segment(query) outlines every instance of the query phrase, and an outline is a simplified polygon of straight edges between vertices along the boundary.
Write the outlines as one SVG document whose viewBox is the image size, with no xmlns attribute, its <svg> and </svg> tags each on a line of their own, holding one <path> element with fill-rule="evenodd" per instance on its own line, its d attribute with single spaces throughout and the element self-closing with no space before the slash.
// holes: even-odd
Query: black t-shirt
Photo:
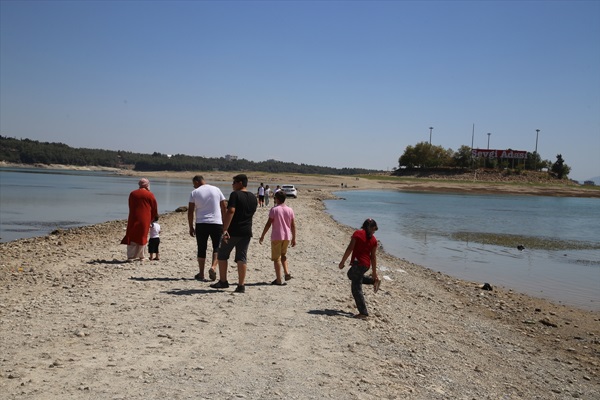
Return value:
<svg viewBox="0 0 600 400">
<path fill-rule="evenodd" d="M 248 236 L 252 237 L 252 219 L 258 205 L 256 197 L 254 194 L 246 191 L 235 191 L 230 194 L 228 202 L 228 208 L 232 207 L 236 209 L 228 229 L 229 236 Z"/>
</svg>

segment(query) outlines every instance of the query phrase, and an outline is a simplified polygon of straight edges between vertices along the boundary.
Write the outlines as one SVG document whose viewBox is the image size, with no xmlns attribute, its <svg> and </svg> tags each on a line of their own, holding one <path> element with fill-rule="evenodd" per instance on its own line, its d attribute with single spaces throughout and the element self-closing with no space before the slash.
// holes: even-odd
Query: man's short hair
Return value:
<svg viewBox="0 0 600 400">
<path fill-rule="evenodd" d="M 244 174 L 239 174 L 233 177 L 233 181 L 242 183 L 243 187 L 247 187 L 248 181 L 248 177 Z"/>
<path fill-rule="evenodd" d="M 277 191 L 274 196 L 280 203 L 284 203 L 287 197 L 284 191 Z"/>
<path fill-rule="evenodd" d="M 200 183 L 204 181 L 204 179 L 202 175 L 196 175 L 193 177 L 193 181 Z"/>
</svg>

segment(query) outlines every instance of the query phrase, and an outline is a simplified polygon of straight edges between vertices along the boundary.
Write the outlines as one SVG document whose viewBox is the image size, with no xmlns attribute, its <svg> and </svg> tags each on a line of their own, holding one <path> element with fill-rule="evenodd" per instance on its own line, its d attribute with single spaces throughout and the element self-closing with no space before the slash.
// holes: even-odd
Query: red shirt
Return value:
<svg viewBox="0 0 600 400">
<path fill-rule="evenodd" d="M 352 261 L 357 260 L 359 265 L 363 266 L 370 267 L 371 263 L 371 250 L 377 246 L 377 240 L 374 235 L 369 239 L 367 239 L 365 230 L 361 229 L 353 232 L 352 238 L 355 239 L 355 243 L 351 258 Z"/>
</svg>

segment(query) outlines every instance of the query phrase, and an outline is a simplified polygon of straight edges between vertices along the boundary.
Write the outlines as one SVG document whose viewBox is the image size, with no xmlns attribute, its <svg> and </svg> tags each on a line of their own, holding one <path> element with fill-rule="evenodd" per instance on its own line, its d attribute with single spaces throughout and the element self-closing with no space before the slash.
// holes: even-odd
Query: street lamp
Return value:
<svg viewBox="0 0 600 400">
<path fill-rule="evenodd" d="M 489 151 L 489 145 L 491 133 L 487 133 L 488 137 L 488 141 L 487 148 Z"/>
<path fill-rule="evenodd" d="M 537 155 L 538 143 L 538 138 L 540 130 L 541 129 L 536 129 L 536 141 L 535 152 Z"/>
<path fill-rule="evenodd" d="M 431 144 L 432 133 L 433 127 L 429 127 L 430 133 L 430 137 L 429 142 L 430 146 Z"/>
</svg>

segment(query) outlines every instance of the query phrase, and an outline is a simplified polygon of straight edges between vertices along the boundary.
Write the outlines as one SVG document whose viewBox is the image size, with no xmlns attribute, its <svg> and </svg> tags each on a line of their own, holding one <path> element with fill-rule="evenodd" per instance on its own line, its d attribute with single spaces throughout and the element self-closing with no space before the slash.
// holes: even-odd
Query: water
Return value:
<svg viewBox="0 0 600 400">
<path fill-rule="evenodd" d="M 326 202 L 327 209 L 338 222 L 358 228 L 366 218 L 374 218 L 380 226 L 376 236 L 382 243 L 385 251 L 398 257 L 465 280 L 501 286 L 534 296 L 591 310 L 600 310 L 600 199 L 529 196 L 415 193 L 392 191 L 345 191 L 336 194 L 346 200 L 331 200 Z M 515 244 L 503 244 L 502 239 L 523 240 L 526 248 L 520 252 Z M 545 248 L 547 243 L 561 244 L 561 249 Z M 483 238 L 492 238 L 492 242 L 501 244 L 480 243 Z"/>
<path fill-rule="evenodd" d="M 517 196 L 435 194 L 388 191 L 346 191 L 338 193 L 345 201 L 326 201 L 327 209 L 337 221 L 358 228 L 366 217 L 379 221 L 377 236 L 387 252 L 404 259 L 462 279 L 511 288 L 517 291 L 590 310 L 600 310 L 600 249 L 574 249 L 573 243 L 600 243 L 600 199 Z M 126 177 L 104 172 L 92 172 L 12 168 L 0 168 L 0 241 L 5 242 L 28 237 L 43 236 L 58 228 L 68 228 L 127 218 L 128 212 L 127 197 L 137 187 L 138 177 Z M 160 214 L 187 205 L 189 194 L 193 188 L 190 179 L 151 179 L 151 189 L 157 198 Z M 473 240 L 488 234 L 517 235 L 525 240 L 536 238 L 545 241 L 560 239 L 569 241 L 570 247 L 560 250 L 530 248 L 520 251 L 514 246 L 483 244 Z M 227 198 L 231 190 L 230 182 L 209 182 L 220 187 Z"/>
<path fill-rule="evenodd" d="M 137 189 L 139 177 L 126 177 L 104 172 L 49 170 L 18 168 L 0 168 L 0 241 L 5 242 L 19 239 L 46 235 L 58 228 L 69 228 L 94 224 L 114 220 L 128 219 L 128 196 L 131 191 Z M 181 206 L 187 206 L 189 195 L 193 188 L 191 177 L 187 180 L 175 179 L 151 179 L 151 189 L 157 200 L 160 213 L 170 212 Z M 227 197 L 232 188 L 229 182 L 209 182 L 220 188 Z"/>
</svg>

